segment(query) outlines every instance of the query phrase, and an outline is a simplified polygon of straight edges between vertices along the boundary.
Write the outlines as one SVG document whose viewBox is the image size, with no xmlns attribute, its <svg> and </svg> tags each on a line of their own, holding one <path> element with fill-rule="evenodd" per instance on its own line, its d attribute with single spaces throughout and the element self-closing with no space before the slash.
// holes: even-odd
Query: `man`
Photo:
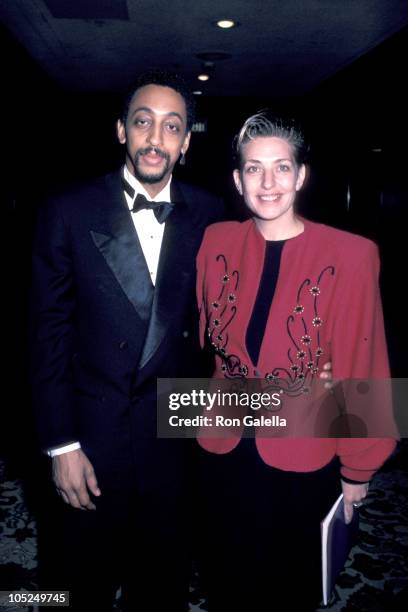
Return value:
<svg viewBox="0 0 408 612">
<path fill-rule="evenodd" d="M 59 538 L 54 560 L 59 588 L 71 591 L 71 607 L 76 610 L 111 610 L 116 589 L 121 585 L 124 609 L 180 611 L 187 608 L 189 568 L 188 559 L 188 525 L 186 444 L 180 440 L 159 440 L 156 435 L 156 378 L 199 374 L 195 295 L 195 257 L 206 225 L 222 218 L 222 201 L 208 193 L 172 179 L 173 168 L 188 149 L 193 118 L 193 98 L 177 76 L 155 71 L 141 76 L 129 97 L 122 117 L 117 123 L 117 136 L 126 151 L 125 167 L 120 170 L 51 201 L 40 213 L 33 260 L 33 384 L 35 409 L 41 445 L 52 457 L 54 482 L 66 506 L 58 525 Z"/>
</svg>

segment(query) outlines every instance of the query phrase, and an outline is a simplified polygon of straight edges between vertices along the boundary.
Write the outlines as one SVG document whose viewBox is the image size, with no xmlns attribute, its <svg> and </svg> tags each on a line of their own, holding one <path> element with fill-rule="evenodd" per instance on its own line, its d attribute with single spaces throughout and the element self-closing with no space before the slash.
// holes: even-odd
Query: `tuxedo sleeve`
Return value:
<svg viewBox="0 0 408 612">
<path fill-rule="evenodd" d="M 336 308 L 332 338 L 333 378 L 342 380 L 345 388 L 357 389 L 354 379 L 364 379 L 375 390 L 368 401 L 361 396 L 360 405 L 364 405 L 366 423 L 373 424 L 376 419 L 376 431 L 382 430 L 383 424 L 384 437 L 350 438 L 339 438 L 337 442 L 337 452 L 341 461 L 341 472 L 344 477 L 359 482 L 368 481 L 394 450 L 396 443 L 390 432 L 394 430 L 389 366 L 379 285 L 379 259 L 377 247 L 372 243 L 365 240 L 360 253 L 355 258 L 355 265 L 343 279 L 340 301 Z M 355 397 L 357 401 L 346 404 L 346 410 L 353 414 L 357 405 L 358 397 L 352 393 L 347 395 L 348 399 Z"/>
<path fill-rule="evenodd" d="M 70 244 L 70 232 L 58 201 L 51 201 L 40 210 L 34 242 L 32 264 L 31 323 L 31 376 L 33 396 L 33 405 L 40 445 L 44 450 L 77 441 L 73 404 L 72 365 L 74 340 L 73 335 L 75 312 L 75 292 Z"/>
</svg>

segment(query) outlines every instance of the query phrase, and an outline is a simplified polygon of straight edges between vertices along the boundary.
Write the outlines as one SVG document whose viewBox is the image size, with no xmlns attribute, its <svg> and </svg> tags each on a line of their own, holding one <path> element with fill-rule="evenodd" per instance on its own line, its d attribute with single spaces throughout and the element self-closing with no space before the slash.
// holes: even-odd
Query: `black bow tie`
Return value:
<svg viewBox="0 0 408 612">
<path fill-rule="evenodd" d="M 132 212 L 137 212 L 143 209 L 152 209 L 159 223 L 164 223 L 171 212 L 173 210 L 174 204 L 169 202 L 162 202 L 150 201 L 143 195 L 139 193 L 136 197 L 133 205 Z"/>
<path fill-rule="evenodd" d="M 174 204 L 169 202 L 160 202 L 150 201 L 143 195 L 139 193 L 136 197 L 133 204 L 132 212 L 137 212 L 143 209 L 152 209 L 158 222 L 163 224 L 173 209 Z M 123 187 L 126 193 L 132 198 L 134 198 L 135 190 L 123 176 Z"/>
</svg>

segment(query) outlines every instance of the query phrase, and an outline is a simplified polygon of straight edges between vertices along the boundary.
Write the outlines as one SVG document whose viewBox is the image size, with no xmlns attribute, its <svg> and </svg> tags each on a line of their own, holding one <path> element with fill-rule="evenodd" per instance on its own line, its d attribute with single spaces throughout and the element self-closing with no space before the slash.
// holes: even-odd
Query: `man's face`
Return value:
<svg viewBox="0 0 408 612">
<path fill-rule="evenodd" d="M 175 165 L 181 154 L 187 151 L 191 134 L 187 130 L 187 117 L 184 99 L 179 93 L 168 87 L 151 84 L 138 89 L 132 98 L 125 123 L 119 120 L 117 126 L 117 130 L 119 142 L 126 145 L 126 164 L 129 170 L 149 191 L 158 193 L 167 183 Z"/>
</svg>

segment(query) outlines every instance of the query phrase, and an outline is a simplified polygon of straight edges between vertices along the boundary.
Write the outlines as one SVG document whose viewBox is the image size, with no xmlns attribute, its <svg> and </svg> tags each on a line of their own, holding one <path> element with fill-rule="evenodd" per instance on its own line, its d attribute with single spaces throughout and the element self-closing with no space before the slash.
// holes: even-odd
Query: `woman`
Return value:
<svg viewBox="0 0 408 612">
<path fill-rule="evenodd" d="M 305 146 L 302 134 L 292 126 L 261 112 L 247 119 L 236 139 L 237 166 L 234 172 L 234 182 L 252 217 L 244 222 L 225 222 L 208 227 L 199 253 L 197 291 L 201 315 L 202 343 L 206 334 L 215 352 L 215 378 L 262 378 L 283 389 L 283 401 L 299 402 L 319 374 L 324 361 L 332 361 L 334 379 L 389 378 L 387 354 L 378 281 L 379 261 L 376 246 L 368 240 L 327 226 L 309 222 L 296 214 L 295 199 L 305 180 Z M 257 610 L 315 610 L 321 599 L 320 556 L 320 523 L 340 493 L 344 493 L 346 521 L 350 521 L 353 511 L 367 495 L 368 481 L 396 446 L 393 439 L 353 438 L 272 438 L 257 434 L 255 440 L 225 433 L 224 437 L 206 438 L 202 432 L 199 470 L 203 509 L 203 542 L 206 552 L 203 564 L 210 611 Z"/>
</svg>

